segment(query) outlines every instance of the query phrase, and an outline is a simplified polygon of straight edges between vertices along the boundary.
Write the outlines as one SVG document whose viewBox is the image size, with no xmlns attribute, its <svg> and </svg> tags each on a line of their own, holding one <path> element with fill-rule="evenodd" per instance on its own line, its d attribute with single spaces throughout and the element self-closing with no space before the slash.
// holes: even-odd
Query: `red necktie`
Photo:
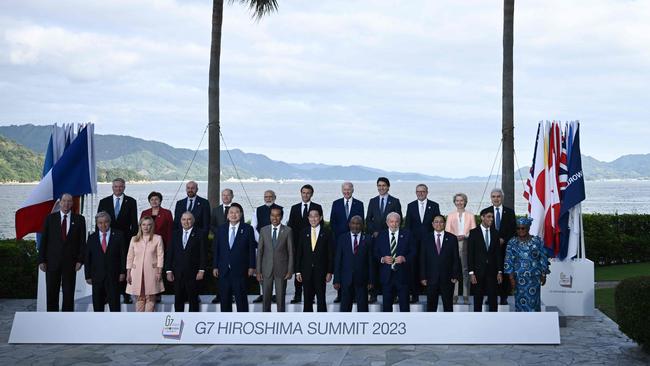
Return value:
<svg viewBox="0 0 650 366">
<path fill-rule="evenodd" d="M 63 241 L 66 241 L 67 237 L 67 214 L 64 214 L 64 215 L 61 226 L 61 236 Z"/>
<path fill-rule="evenodd" d="M 107 245 L 106 237 L 106 233 L 102 233 L 102 240 L 101 244 L 103 252 L 106 253 Z"/>
<path fill-rule="evenodd" d="M 436 234 L 437 238 L 436 239 L 436 246 L 438 254 L 440 254 L 441 250 L 441 246 L 440 237 L 441 234 Z"/>
<path fill-rule="evenodd" d="M 358 248 L 359 246 L 357 238 L 357 234 L 354 234 L 354 241 L 353 246 L 354 254 L 356 255 L 358 252 Z"/>
</svg>

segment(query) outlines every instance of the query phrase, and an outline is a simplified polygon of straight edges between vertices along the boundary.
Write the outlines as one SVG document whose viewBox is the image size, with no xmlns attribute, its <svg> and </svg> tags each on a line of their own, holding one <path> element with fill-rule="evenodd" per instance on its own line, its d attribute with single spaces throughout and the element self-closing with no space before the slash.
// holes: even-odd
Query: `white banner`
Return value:
<svg viewBox="0 0 650 366">
<path fill-rule="evenodd" d="M 104 344 L 560 344 L 558 312 L 525 313 L 506 312 L 500 313 L 215 313 L 100 313 L 84 312 L 68 313 L 16 312 L 8 343 Z"/>
<path fill-rule="evenodd" d="M 546 306 L 556 306 L 564 316 L 592 316 L 594 312 L 595 302 L 594 277 L 594 263 L 587 259 L 580 259 L 569 261 L 561 261 L 552 259 L 550 269 L 551 273 L 547 277 L 547 282 L 541 289 L 541 297 L 542 303 Z"/>
</svg>

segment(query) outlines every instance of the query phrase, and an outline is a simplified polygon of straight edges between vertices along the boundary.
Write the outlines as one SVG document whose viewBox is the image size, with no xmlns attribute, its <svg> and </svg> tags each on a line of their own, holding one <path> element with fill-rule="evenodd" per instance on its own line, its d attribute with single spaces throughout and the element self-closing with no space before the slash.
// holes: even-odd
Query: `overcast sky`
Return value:
<svg viewBox="0 0 650 366">
<path fill-rule="evenodd" d="M 246 8 L 238 4 L 225 5 L 221 65 L 221 126 L 229 147 L 265 154 L 276 160 L 350 165 L 359 164 L 385 169 L 455 177 L 488 174 L 501 139 L 502 1 L 367 0 L 279 1 L 279 12 L 255 23 Z M 207 122 L 207 91 L 211 22 L 211 0 L 165 0 L 55 1 L 1 0 L 0 5 L 0 124 L 93 121 L 99 134 L 121 134 L 162 141 L 176 147 L 197 148 Z M 514 62 L 515 144 L 519 166 L 530 164 L 538 120 L 582 120 L 582 152 L 606 162 L 624 154 L 649 152 L 650 106 L 650 1 L 594 0 L 516 1 Z"/>
</svg>

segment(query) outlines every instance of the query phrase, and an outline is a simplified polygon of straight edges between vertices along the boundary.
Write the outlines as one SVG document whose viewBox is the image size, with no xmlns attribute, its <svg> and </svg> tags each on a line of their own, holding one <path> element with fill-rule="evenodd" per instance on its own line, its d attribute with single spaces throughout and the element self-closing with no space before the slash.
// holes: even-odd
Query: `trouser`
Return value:
<svg viewBox="0 0 650 366">
<path fill-rule="evenodd" d="M 502 283 L 497 285 L 497 293 L 500 297 L 502 303 L 505 303 L 507 301 L 507 297 L 509 296 L 511 291 L 509 278 L 509 274 L 502 274 Z M 505 255 L 507 247 L 507 241 L 499 248 L 501 249 L 502 263 L 505 261 Z"/>
<path fill-rule="evenodd" d="M 409 297 L 408 299 L 409 288 L 408 284 L 402 283 L 396 280 L 393 275 L 388 283 L 383 283 L 383 303 L 382 312 L 393 312 L 393 298 L 396 293 L 399 300 L 399 304 L 400 312 L 409 312 L 410 310 Z"/>
<path fill-rule="evenodd" d="M 135 303 L 136 312 L 153 312 L 155 309 L 156 299 L 156 295 L 141 295 L 136 297 L 136 305 Z M 198 308 L 198 302 L 197 305 Z"/>
<path fill-rule="evenodd" d="M 305 273 L 302 274 L 303 279 L 304 293 L 303 312 L 313 312 L 314 295 L 317 298 L 317 312 L 327 312 L 326 297 L 326 288 L 325 275 L 314 273 L 313 270 L 308 279 L 305 282 Z"/>
<path fill-rule="evenodd" d="M 454 284 L 449 281 L 448 283 L 433 283 L 429 282 L 427 288 L 427 308 L 426 308 L 428 312 L 436 312 L 438 307 L 438 299 L 439 295 L 442 299 L 443 307 L 444 312 L 453 312 L 453 299 L 452 299 L 454 288 Z"/>
<path fill-rule="evenodd" d="M 263 278 L 263 312 L 271 312 L 271 306 L 273 290 L 275 284 L 276 301 L 277 307 L 277 312 L 285 312 L 286 310 L 285 306 L 286 302 L 285 297 L 287 282 L 282 276 L 277 276 L 275 277 L 272 276 Z"/>
<path fill-rule="evenodd" d="M 74 299 L 76 276 L 74 265 L 52 271 L 46 271 L 46 293 L 47 311 L 59 312 L 59 293 L 62 289 L 62 302 L 61 311 L 68 312 L 74 311 Z"/>
<path fill-rule="evenodd" d="M 106 303 L 108 303 L 110 312 L 120 312 L 120 282 L 107 277 L 102 281 L 92 281 L 92 299 L 94 312 L 104 312 Z"/>
<path fill-rule="evenodd" d="M 497 303 L 497 290 L 498 284 L 496 279 L 496 275 L 490 275 L 491 279 L 486 275 L 481 278 L 477 278 L 477 284 L 473 286 L 474 296 L 474 312 L 482 312 L 483 299 L 486 294 L 488 298 L 488 307 L 490 312 L 495 312 L 498 310 Z"/>
<path fill-rule="evenodd" d="M 455 284 L 454 289 L 454 296 L 469 296 L 470 292 L 470 283 L 468 269 L 468 245 L 467 240 L 463 240 L 458 242 L 459 254 L 461 265 L 462 274 L 462 278 Z"/>
<path fill-rule="evenodd" d="M 368 289 L 366 284 L 358 285 L 354 285 L 354 283 L 347 286 L 341 286 L 341 295 L 340 312 L 352 312 L 353 299 L 355 299 L 357 304 L 357 312 L 369 312 L 368 299 Z"/>
<path fill-rule="evenodd" d="M 189 312 L 199 312 L 198 291 L 198 285 L 195 278 L 184 278 L 181 276 L 175 278 L 174 284 L 175 298 L 175 305 L 174 303 L 175 312 L 183 312 L 185 301 L 188 301 L 189 305 Z"/>
<path fill-rule="evenodd" d="M 237 312 L 248 312 L 248 300 L 246 292 L 247 279 L 248 275 L 237 275 L 231 272 L 230 272 L 225 276 L 221 276 L 219 281 L 220 303 L 221 312 L 232 312 L 232 303 L 231 299 L 234 294 Z"/>
</svg>

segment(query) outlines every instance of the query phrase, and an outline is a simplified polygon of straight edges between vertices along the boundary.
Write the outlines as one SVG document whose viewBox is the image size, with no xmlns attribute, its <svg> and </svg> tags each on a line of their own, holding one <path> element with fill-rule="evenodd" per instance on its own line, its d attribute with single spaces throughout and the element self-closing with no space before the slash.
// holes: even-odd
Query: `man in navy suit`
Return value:
<svg viewBox="0 0 650 366">
<path fill-rule="evenodd" d="M 372 260 L 371 243 L 371 237 L 362 233 L 363 219 L 361 216 L 357 215 L 351 218 L 349 224 L 350 231 L 339 236 L 334 261 L 334 288 L 341 291 L 341 299 L 340 312 L 348 312 L 352 311 L 353 295 L 356 300 L 357 306 L 357 312 L 368 312 L 368 291 L 372 286 L 372 273 L 370 264 Z"/>
<path fill-rule="evenodd" d="M 180 215 L 181 229 L 173 232 L 171 244 L 165 256 L 165 267 L 167 280 L 174 285 L 175 299 L 175 303 L 174 307 L 176 312 L 183 312 L 185 300 L 189 302 L 189 312 L 199 312 L 199 306 L 198 296 L 199 290 L 199 283 L 203 280 L 207 262 L 207 248 L 206 241 L 207 235 L 194 225 L 194 218 L 191 212 L 188 211 Z"/>
<path fill-rule="evenodd" d="M 440 215 L 439 204 L 427 198 L 428 194 L 428 187 L 424 184 L 418 184 L 416 187 L 416 195 L 417 199 L 408 204 L 405 219 L 405 227 L 415 236 L 417 244 L 415 257 L 419 257 L 420 253 L 420 242 L 423 235 L 433 230 L 432 222 L 434 217 Z M 421 291 L 419 277 L 419 261 L 415 261 L 411 266 L 411 286 L 410 290 L 411 298 L 411 303 L 417 303 L 419 300 L 419 295 Z"/>
<path fill-rule="evenodd" d="M 101 211 L 95 217 L 98 230 L 88 237 L 84 267 L 86 282 L 92 286 L 92 294 L 93 308 L 95 312 L 103 312 L 107 302 L 111 312 L 120 312 L 120 283 L 126 280 L 126 260 L 127 252 L 123 234 L 120 230 L 110 228 L 111 218 L 108 213 Z"/>
<path fill-rule="evenodd" d="M 182 227 L 180 218 L 184 212 L 188 211 L 192 213 L 194 218 L 194 226 L 201 230 L 207 238 L 210 228 L 211 216 L 210 205 L 208 200 L 197 195 L 198 189 L 198 184 L 194 181 L 188 181 L 186 185 L 186 191 L 187 197 L 176 202 L 174 214 L 174 228 L 179 229 Z"/>
<path fill-rule="evenodd" d="M 400 200 L 388 194 L 390 186 L 390 181 L 385 177 L 379 177 L 376 182 L 378 195 L 370 200 L 368 207 L 366 219 L 366 232 L 371 235 L 373 239 L 376 238 L 379 232 L 387 229 L 386 218 L 389 213 L 395 212 L 402 216 L 402 212 Z M 369 303 L 375 303 L 377 298 L 377 293 L 380 289 L 376 287 L 371 289 Z M 372 263 L 374 274 L 373 283 L 380 285 L 378 278 L 378 267 L 374 260 Z"/>
<path fill-rule="evenodd" d="M 445 217 L 438 215 L 434 217 L 432 225 L 434 230 L 423 234 L 421 243 L 420 264 L 420 272 L 421 284 L 427 287 L 427 311 L 437 311 L 438 301 L 438 295 L 442 298 L 444 312 L 449 312 L 453 311 L 453 293 L 455 284 L 461 276 L 460 261 L 458 247 L 458 242 L 456 236 L 444 230 L 445 226 Z"/>
<path fill-rule="evenodd" d="M 486 294 L 488 298 L 489 312 L 494 312 L 498 311 L 497 302 L 498 285 L 502 283 L 503 263 L 503 259 L 501 253 L 499 238 L 499 234 L 492 225 L 494 218 L 491 210 L 484 210 L 481 214 L 481 225 L 469 231 L 468 248 L 468 268 L 474 295 L 474 312 L 482 312 L 483 298 Z"/>
<path fill-rule="evenodd" d="M 231 296 L 234 295 L 237 308 L 237 312 L 248 312 L 247 285 L 248 277 L 253 275 L 256 264 L 255 252 L 256 246 L 253 227 L 240 221 L 243 208 L 237 203 L 233 203 L 228 211 L 228 222 L 219 227 L 213 242 L 213 276 L 219 279 L 219 291 L 221 295 L 221 312 L 232 312 Z"/>
<path fill-rule="evenodd" d="M 364 206 L 363 202 L 352 197 L 355 188 L 351 182 L 344 182 L 341 187 L 343 197 L 333 202 L 330 217 L 330 227 L 334 235 L 334 240 L 335 246 L 339 236 L 349 231 L 349 227 L 348 227 L 350 219 L 355 216 L 360 216 L 363 221 L 364 215 Z M 334 298 L 334 303 L 340 302 L 341 291 L 339 290 L 335 299 Z"/>
<path fill-rule="evenodd" d="M 379 265 L 379 275 L 383 290 L 383 312 L 391 312 L 393 308 L 393 296 L 397 294 L 399 301 L 400 312 L 409 312 L 410 308 L 408 296 L 409 288 L 409 266 L 414 257 L 415 249 L 415 240 L 412 234 L 408 230 L 404 229 L 400 230 L 400 224 L 401 218 L 398 213 L 392 212 L 386 217 L 387 230 L 382 230 L 375 239 L 374 248 L 374 259 Z"/>
</svg>

